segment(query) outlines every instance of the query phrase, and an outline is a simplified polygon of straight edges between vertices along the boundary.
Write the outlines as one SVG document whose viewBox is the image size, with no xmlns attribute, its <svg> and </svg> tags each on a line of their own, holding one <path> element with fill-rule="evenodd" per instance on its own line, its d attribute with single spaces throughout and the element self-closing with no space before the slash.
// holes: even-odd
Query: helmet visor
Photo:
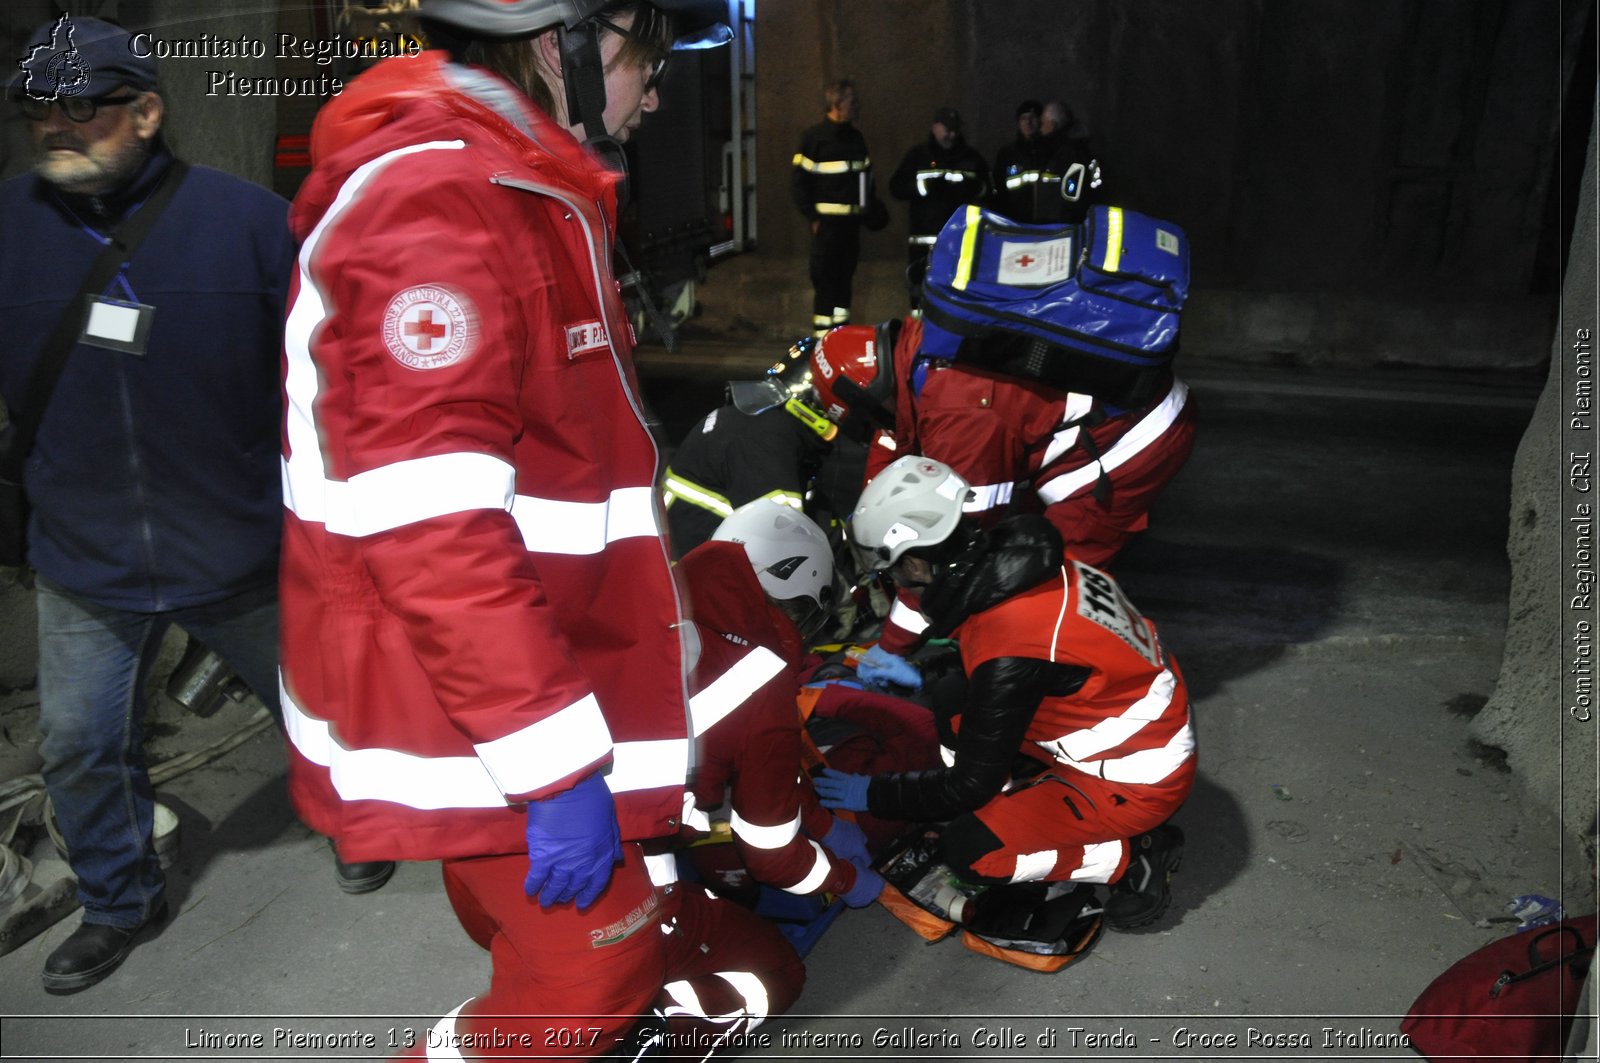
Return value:
<svg viewBox="0 0 1600 1063">
<path fill-rule="evenodd" d="M 729 392 L 731 401 L 740 412 L 750 415 L 758 414 L 783 405 L 791 396 L 791 389 L 778 376 L 774 375 L 758 380 L 729 381 Z"/>
</svg>

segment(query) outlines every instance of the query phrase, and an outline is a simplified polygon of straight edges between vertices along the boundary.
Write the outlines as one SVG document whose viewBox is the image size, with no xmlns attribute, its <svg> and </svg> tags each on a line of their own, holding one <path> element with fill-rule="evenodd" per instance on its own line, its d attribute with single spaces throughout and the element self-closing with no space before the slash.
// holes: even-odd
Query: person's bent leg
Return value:
<svg viewBox="0 0 1600 1063">
<path fill-rule="evenodd" d="M 629 1034 L 640 1015 L 647 1013 L 661 986 L 664 969 L 660 905 L 635 845 L 624 845 L 625 858 L 597 903 L 581 913 L 571 901 L 545 909 L 522 891 L 529 859 L 523 854 L 444 861 L 445 889 L 464 928 L 480 945 L 487 939 L 493 965 L 490 989 L 444 1019 L 426 1034 L 432 1048 L 427 1058 L 454 1059 L 452 1049 L 467 1059 L 506 1057 L 588 1058 L 608 1054 Z"/>
</svg>

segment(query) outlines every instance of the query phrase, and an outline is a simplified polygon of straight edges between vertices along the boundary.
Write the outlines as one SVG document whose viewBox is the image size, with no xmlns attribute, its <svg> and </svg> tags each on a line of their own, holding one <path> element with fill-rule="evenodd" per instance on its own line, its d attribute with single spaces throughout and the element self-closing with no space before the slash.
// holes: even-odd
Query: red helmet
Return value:
<svg viewBox="0 0 1600 1063">
<path fill-rule="evenodd" d="M 734 382 L 729 386 L 733 402 L 741 411 L 751 415 L 781 405 L 829 440 L 836 434 L 835 426 L 843 427 L 853 435 L 864 439 L 870 426 L 893 427 L 893 346 L 900 322 L 896 320 L 875 326 L 842 326 L 832 329 L 820 341 L 804 338 L 791 347 L 784 360 L 773 366 L 763 380 Z"/>
</svg>

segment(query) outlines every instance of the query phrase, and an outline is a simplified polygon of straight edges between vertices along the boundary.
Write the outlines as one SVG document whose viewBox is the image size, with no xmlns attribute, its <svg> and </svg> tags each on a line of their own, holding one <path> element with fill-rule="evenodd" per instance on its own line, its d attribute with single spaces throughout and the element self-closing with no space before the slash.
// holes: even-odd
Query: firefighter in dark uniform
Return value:
<svg viewBox="0 0 1600 1063">
<path fill-rule="evenodd" d="M 1040 215 L 1049 213 L 1048 208 L 1041 210 L 1041 205 L 1060 197 L 1060 175 L 1051 168 L 1051 157 L 1057 145 L 1039 132 L 1042 106 L 1038 100 L 1025 100 L 1016 108 L 1017 136 L 997 153 L 994 174 L 994 184 L 997 209 L 1009 219 L 1025 223 L 1051 219 Z"/>
<path fill-rule="evenodd" d="M 939 231 L 954 212 L 967 204 L 984 202 L 989 192 L 988 167 L 982 156 L 962 139 L 960 114 L 948 106 L 936 111 L 927 140 L 909 149 L 890 178 L 890 195 L 910 203 L 907 279 L 912 310 L 917 310 L 928 258 Z"/>
<path fill-rule="evenodd" d="M 853 123 L 858 107 L 854 82 L 843 78 L 824 89 L 828 108 L 825 120 L 805 131 L 793 160 L 791 187 L 793 201 L 810 224 L 812 236 L 809 270 L 814 291 L 812 329 L 818 339 L 830 329 L 848 323 L 854 273 L 859 259 L 861 226 L 877 232 L 888 224 L 887 210 L 875 192 L 869 152 L 863 136 Z"/>
<path fill-rule="evenodd" d="M 1104 202 L 1102 172 L 1097 153 L 1086 132 L 1064 104 L 1054 101 L 1044 104 L 1039 135 L 1049 151 L 1047 170 L 1051 177 L 1039 185 L 1039 193 L 1035 198 L 1035 222 L 1055 222 L 1082 223 L 1091 204 Z"/>
</svg>

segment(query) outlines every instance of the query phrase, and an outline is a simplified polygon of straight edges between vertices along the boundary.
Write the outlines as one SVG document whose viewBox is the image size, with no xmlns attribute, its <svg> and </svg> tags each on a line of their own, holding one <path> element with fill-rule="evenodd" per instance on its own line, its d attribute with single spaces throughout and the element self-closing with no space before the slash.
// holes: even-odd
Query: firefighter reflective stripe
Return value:
<svg viewBox="0 0 1600 1063">
<path fill-rule="evenodd" d="M 464 1060 L 458 1046 L 459 1042 L 456 1032 L 456 1021 L 461 1011 L 474 998 L 470 998 L 439 1020 L 426 1036 L 426 1059 L 440 1063 L 457 1063 Z"/>
<path fill-rule="evenodd" d="M 755 848 L 765 850 L 775 850 L 782 849 L 800 833 L 801 819 L 798 811 L 793 819 L 785 823 L 772 826 L 763 826 L 749 822 L 741 817 L 736 808 L 731 813 L 730 824 L 734 834 L 747 844 Z"/>
<path fill-rule="evenodd" d="M 784 891 L 797 895 L 809 895 L 820 891 L 831 871 L 831 862 L 827 854 L 816 841 L 807 838 L 807 842 L 813 851 L 814 858 L 812 867 L 800 881 L 789 886 L 783 887 Z"/>
<path fill-rule="evenodd" d="M 1118 271 L 1122 246 L 1123 216 L 1121 208 L 1115 207 L 1107 207 L 1107 241 L 1106 254 L 1102 269 L 1108 272 Z"/>
<path fill-rule="evenodd" d="M 1098 480 L 1102 469 L 1108 473 L 1134 457 L 1158 439 L 1177 419 L 1186 401 L 1188 388 L 1181 380 L 1175 380 L 1166 398 L 1102 454 L 1100 460 L 1058 476 L 1040 485 L 1035 492 L 1046 505 L 1057 503 L 1091 486 Z"/>
<path fill-rule="evenodd" d="M 739 1011 L 721 1015 L 708 1013 L 690 981 L 682 980 L 667 983 L 661 988 L 675 1003 L 661 1009 L 663 1015 L 670 1018 L 675 1015 L 689 1016 L 717 1023 L 729 1023 L 747 1019 L 746 1031 L 753 1029 L 768 1018 L 770 1010 L 769 996 L 764 985 L 756 975 L 750 972 L 724 971 L 703 977 L 717 977 L 727 982 L 737 996 L 744 1001 L 744 1008 Z"/>
<path fill-rule="evenodd" d="M 1063 423 L 1068 426 L 1060 429 L 1054 434 L 1044 453 L 1040 463 L 1040 468 L 1048 468 L 1051 464 L 1070 451 L 1077 443 L 1080 431 L 1078 423 L 1091 412 L 1094 401 L 1093 396 L 1080 393 L 1068 393 L 1063 410 Z"/>
<path fill-rule="evenodd" d="M 603 759 L 612 747 L 611 737 L 596 697 L 590 694 L 564 709 L 512 734 L 474 746 L 474 750 L 502 793 L 515 795 L 536 791 L 570 773 L 574 764 L 587 764 Z"/>
<path fill-rule="evenodd" d="M 1078 761 L 1057 750 L 1053 743 L 1040 743 L 1041 747 L 1052 754 L 1063 765 L 1112 782 L 1135 784 L 1154 784 L 1162 782 L 1191 758 L 1195 749 L 1195 740 L 1191 723 L 1186 721 L 1164 746 L 1139 751 L 1117 758 L 1095 761 Z"/>
<path fill-rule="evenodd" d="M 286 735 L 301 757 L 328 770 L 330 783 L 345 801 L 380 800 L 423 810 L 450 808 L 498 808 L 507 805 L 506 797 L 482 760 L 475 756 L 428 756 L 380 747 L 348 748 L 334 738 L 327 723 L 309 716 L 280 685 Z M 614 794 L 681 784 L 683 767 L 688 755 L 687 740 L 669 740 L 616 743 L 611 749 L 613 760 L 605 779 Z M 547 749 L 539 769 L 524 776 L 554 781 L 593 762 L 593 757 L 580 757 L 575 750 Z"/>
<path fill-rule="evenodd" d="M 616 488 L 605 501 L 588 503 L 515 495 L 511 510 L 529 552 L 568 555 L 599 554 L 612 542 L 631 537 L 658 537 L 660 533 L 653 490 L 650 486 Z"/>
<path fill-rule="evenodd" d="M 928 184 L 932 182 L 949 183 L 964 183 L 970 181 L 976 182 L 980 180 L 980 175 L 972 171 L 933 168 L 917 171 L 915 178 L 918 197 L 925 197 L 929 195 Z"/>
<path fill-rule="evenodd" d="M 964 290 L 971 280 L 978 232 L 982 218 L 982 209 L 976 205 L 967 205 L 962 240 L 956 271 L 951 284 L 956 290 Z"/>
<path fill-rule="evenodd" d="M 745 701 L 761 687 L 784 669 L 784 662 L 778 655 L 763 647 L 757 646 L 691 698 L 689 707 L 695 737 L 701 736 Z"/>
<path fill-rule="evenodd" d="M 730 516 L 734 508 L 726 497 L 684 478 L 676 473 L 669 467 L 663 475 L 663 495 L 667 505 L 671 504 L 673 500 L 680 499 L 708 511 L 722 519 Z"/>
<path fill-rule="evenodd" d="M 303 521 L 325 524 L 328 505 L 326 486 L 339 482 L 328 480 L 314 408 L 319 388 L 319 373 L 310 353 L 311 338 L 331 314 L 330 304 L 313 277 L 311 263 L 329 228 L 337 222 L 366 185 L 395 160 L 418 152 L 464 149 L 464 140 L 426 142 L 391 151 L 356 168 L 345 182 L 325 214 L 308 235 L 297 257 L 299 289 L 286 317 L 284 338 L 286 411 L 285 432 L 289 457 L 283 459 L 282 470 L 285 505 Z"/>
<path fill-rule="evenodd" d="M 907 238 L 910 245 L 917 246 L 933 246 L 937 241 L 937 235 L 914 235 Z"/>
<path fill-rule="evenodd" d="M 921 635 L 929 626 L 929 620 L 917 610 L 906 604 L 897 598 L 893 603 L 887 622 L 897 626 L 913 635 Z"/>
<path fill-rule="evenodd" d="M 800 153 L 796 153 L 792 160 L 793 165 L 807 172 L 823 175 L 835 175 L 863 171 L 869 168 L 871 164 L 869 158 L 842 160 L 815 161 Z"/>
<path fill-rule="evenodd" d="M 971 494 L 962 507 L 963 511 L 969 513 L 980 513 L 1007 505 L 1013 496 L 1015 485 L 1014 481 L 999 484 L 983 485 L 974 485 L 971 489 Z"/>
<path fill-rule="evenodd" d="M 678 881 L 676 858 L 674 853 L 644 854 L 643 862 L 652 885 L 656 887 L 670 886 Z"/>
<path fill-rule="evenodd" d="M 765 494 L 762 498 L 779 504 L 785 505 L 797 510 L 804 510 L 804 499 L 798 492 L 780 489 Z"/>
<path fill-rule="evenodd" d="M 854 204 L 823 202 L 813 203 L 813 207 L 818 214 L 839 216 L 859 214 L 861 210 L 860 205 Z"/>
<path fill-rule="evenodd" d="M 1061 175 L 1046 171 L 1022 171 L 1007 177 L 1005 185 L 1008 190 L 1014 190 L 1026 185 L 1059 181 Z"/>
</svg>

